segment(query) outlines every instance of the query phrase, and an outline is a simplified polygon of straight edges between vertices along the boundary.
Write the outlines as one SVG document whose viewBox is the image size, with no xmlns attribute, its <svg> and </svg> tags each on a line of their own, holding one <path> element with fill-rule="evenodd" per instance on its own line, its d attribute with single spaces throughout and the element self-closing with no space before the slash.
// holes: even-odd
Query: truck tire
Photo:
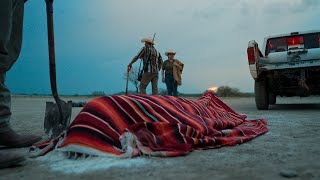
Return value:
<svg viewBox="0 0 320 180">
<path fill-rule="evenodd" d="M 256 80 L 255 83 L 255 98 L 256 106 L 258 110 L 268 110 L 269 106 L 269 94 L 267 86 L 267 82 L 264 78 L 263 80 Z"/>
<path fill-rule="evenodd" d="M 272 105 L 276 104 L 276 96 L 273 92 L 269 92 L 269 104 Z"/>
</svg>

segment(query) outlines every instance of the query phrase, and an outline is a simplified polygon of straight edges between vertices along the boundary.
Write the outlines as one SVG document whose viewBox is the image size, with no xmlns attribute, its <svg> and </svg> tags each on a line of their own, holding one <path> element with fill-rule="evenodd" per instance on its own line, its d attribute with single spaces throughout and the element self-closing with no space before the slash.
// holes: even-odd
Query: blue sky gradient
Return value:
<svg viewBox="0 0 320 180">
<path fill-rule="evenodd" d="M 247 63 L 246 50 L 248 41 L 255 39 L 261 46 L 264 37 L 270 35 L 298 31 L 319 29 L 320 3 L 316 0 L 272 0 L 266 1 L 244 0 L 228 0 L 224 1 L 210 0 L 195 1 L 191 0 L 166 0 L 158 1 L 138 0 L 134 1 L 126 0 L 117 1 L 107 0 L 70 0 L 66 1 L 54 0 L 54 15 L 58 89 L 61 94 L 89 94 L 94 91 L 103 91 L 108 94 L 125 91 L 125 80 L 123 76 L 127 65 L 143 45 L 140 41 L 144 36 L 151 36 L 156 32 L 157 47 L 165 60 L 164 51 L 171 49 L 178 51 L 176 57 L 185 63 L 185 68 L 183 74 L 183 85 L 179 88 L 179 92 L 190 93 L 200 93 L 212 86 L 219 86 L 226 85 L 238 88 L 242 91 L 253 92 L 253 80 L 250 75 Z M 18 61 L 8 73 L 7 84 L 13 93 L 42 94 L 50 94 L 48 54 L 45 4 L 44 0 L 30 0 L 25 4 L 24 31 L 23 48 Z M 159 81 L 159 88 L 165 88 L 164 84 Z M 134 86 L 130 85 L 130 90 L 135 90 Z M 138 67 L 138 63 L 133 65 Z"/>
</svg>

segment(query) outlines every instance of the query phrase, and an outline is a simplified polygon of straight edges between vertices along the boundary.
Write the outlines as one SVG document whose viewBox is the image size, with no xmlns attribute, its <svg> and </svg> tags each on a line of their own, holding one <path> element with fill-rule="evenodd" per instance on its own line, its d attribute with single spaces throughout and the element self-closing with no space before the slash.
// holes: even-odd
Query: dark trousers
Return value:
<svg viewBox="0 0 320 180">
<path fill-rule="evenodd" d="M 167 91 L 168 95 L 172 96 L 176 96 L 177 98 L 177 83 L 174 81 L 173 74 L 166 74 L 165 76 L 165 80 L 167 88 Z"/>
<path fill-rule="evenodd" d="M 8 126 L 10 118 L 11 112 L 11 97 L 10 92 L 8 88 L 5 84 L 6 78 L 6 74 L 18 58 L 20 53 L 22 40 L 23 15 L 24 13 L 24 0 L 0 0 L 0 132 L 2 132 L 6 129 L 4 127 Z"/>
</svg>

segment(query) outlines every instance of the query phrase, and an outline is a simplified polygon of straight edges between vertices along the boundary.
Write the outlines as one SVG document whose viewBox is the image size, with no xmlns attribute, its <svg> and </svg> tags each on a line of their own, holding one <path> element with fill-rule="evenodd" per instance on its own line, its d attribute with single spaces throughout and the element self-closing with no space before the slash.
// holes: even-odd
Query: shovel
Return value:
<svg viewBox="0 0 320 180">
<path fill-rule="evenodd" d="M 128 95 L 128 83 L 130 72 L 129 68 L 127 71 L 126 84 L 126 90 L 125 94 Z"/>
<path fill-rule="evenodd" d="M 46 102 L 46 108 L 44 124 L 44 130 L 47 135 L 51 138 L 57 137 L 59 135 L 67 128 L 70 123 L 72 107 L 72 101 L 68 101 L 67 103 L 59 98 L 57 90 L 56 78 L 56 74 L 55 51 L 54 45 L 53 10 L 53 0 L 45 0 L 46 4 L 47 18 L 48 38 L 49 54 L 50 81 L 52 93 L 56 103 L 52 102 Z"/>
</svg>

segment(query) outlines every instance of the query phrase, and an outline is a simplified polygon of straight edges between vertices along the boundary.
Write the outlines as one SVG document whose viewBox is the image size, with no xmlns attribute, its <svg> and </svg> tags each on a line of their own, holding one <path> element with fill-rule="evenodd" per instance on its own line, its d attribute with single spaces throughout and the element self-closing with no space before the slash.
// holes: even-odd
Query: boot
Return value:
<svg viewBox="0 0 320 180">
<path fill-rule="evenodd" d="M 41 140 L 41 138 L 40 136 L 28 135 L 19 135 L 13 131 L 9 126 L 8 129 L 4 132 L 0 133 L 0 146 L 4 146 L 10 148 L 15 148 L 28 147 Z"/>
<path fill-rule="evenodd" d="M 0 169 L 1 169 L 13 166 L 19 165 L 21 162 L 25 161 L 25 157 L 19 154 L 7 152 L 1 152 L 0 150 Z"/>
</svg>

